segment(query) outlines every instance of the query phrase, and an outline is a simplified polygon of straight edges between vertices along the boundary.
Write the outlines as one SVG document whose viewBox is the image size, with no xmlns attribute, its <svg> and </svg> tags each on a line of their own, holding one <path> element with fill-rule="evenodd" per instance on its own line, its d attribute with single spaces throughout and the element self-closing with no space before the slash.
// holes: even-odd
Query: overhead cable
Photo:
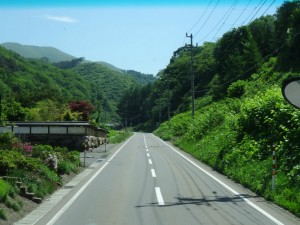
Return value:
<svg viewBox="0 0 300 225">
<path fill-rule="evenodd" d="M 234 27 L 237 22 L 241 17 L 244 13 L 252 1 L 253 0 L 250 0 L 239 16 L 237 18 L 233 24 L 232 23 L 231 29 Z"/>
<path fill-rule="evenodd" d="M 204 11 L 203 15 L 202 13 L 201 15 L 197 21 L 187 33 L 191 33 L 191 32 L 198 24 L 202 19 L 204 15 L 205 15 L 213 0 L 210 0 L 209 4 L 208 5 Z"/>
</svg>

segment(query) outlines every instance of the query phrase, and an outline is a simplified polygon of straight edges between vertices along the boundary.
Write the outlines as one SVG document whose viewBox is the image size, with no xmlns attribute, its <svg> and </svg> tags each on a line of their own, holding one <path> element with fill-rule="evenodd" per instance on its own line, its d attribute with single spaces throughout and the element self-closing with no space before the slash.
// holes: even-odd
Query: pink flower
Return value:
<svg viewBox="0 0 300 225">
<path fill-rule="evenodd" d="M 27 153 L 31 153 L 32 152 L 33 146 L 32 146 L 28 143 L 24 143 L 23 146 L 23 150 Z"/>
</svg>

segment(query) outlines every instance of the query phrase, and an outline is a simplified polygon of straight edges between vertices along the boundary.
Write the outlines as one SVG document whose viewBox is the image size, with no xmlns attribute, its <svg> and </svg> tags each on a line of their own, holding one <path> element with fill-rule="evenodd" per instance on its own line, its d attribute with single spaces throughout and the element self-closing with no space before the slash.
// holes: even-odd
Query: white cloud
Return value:
<svg viewBox="0 0 300 225">
<path fill-rule="evenodd" d="M 76 23 L 77 21 L 76 19 L 66 16 L 59 16 L 49 15 L 45 15 L 43 18 L 50 20 L 52 20 L 65 23 Z"/>
</svg>

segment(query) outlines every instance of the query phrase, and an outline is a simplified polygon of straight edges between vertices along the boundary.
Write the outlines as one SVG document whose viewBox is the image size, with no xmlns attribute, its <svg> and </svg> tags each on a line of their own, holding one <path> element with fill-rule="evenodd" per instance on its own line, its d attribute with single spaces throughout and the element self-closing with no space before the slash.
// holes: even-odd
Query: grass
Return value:
<svg viewBox="0 0 300 225">
<path fill-rule="evenodd" d="M 109 138 L 110 143 L 114 143 L 115 144 L 120 143 L 128 138 L 132 135 L 134 134 L 132 132 L 118 131 L 114 131 L 110 133 Z"/>
</svg>

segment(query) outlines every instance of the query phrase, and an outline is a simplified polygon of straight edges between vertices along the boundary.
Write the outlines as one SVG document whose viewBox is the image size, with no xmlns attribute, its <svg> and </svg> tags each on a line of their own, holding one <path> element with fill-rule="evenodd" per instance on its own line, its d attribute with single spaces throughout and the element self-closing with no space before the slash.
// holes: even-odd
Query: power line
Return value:
<svg viewBox="0 0 300 225">
<path fill-rule="evenodd" d="M 218 5 L 220 1 L 221 0 L 218 0 L 215 5 L 213 9 L 210 13 L 209 15 L 205 21 L 200 28 L 195 34 L 195 38 L 196 37 L 206 24 L 215 10 Z"/>
<path fill-rule="evenodd" d="M 226 17 L 223 23 L 220 27 L 216 33 L 213 37 L 212 40 L 215 39 L 215 38 L 221 29 L 224 25 L 231 14 L 233 12 L 234 8 L 238 2 L 238 0 L 236 0 L 232 5 L 231 7 L 227 12 L 223 18 Z"/>
<path fill-rule="evenodd" d="M 237 22 L 241 17 L 244 13 L 252 1 L 253 0 L 250 0 L 239 16 L 237 18 L 231 27 L 231 29 L 234 27 Z"/>
<path fill-rule="evenodd" d="M 253 8 L 253 10 L 244 21 L 241 26 L 243 26 L 246 22 L 252 15 L 254 12 L 255 14 L 255 11 L 264 0 L 261 0 L 258 4 L 258 5 Z"/>
<path fill-rule="evenodd" d="M 201 42 L 209 36 L 220 24 L 229 12 L 231 8 L 230 8 L 219 21 L 214 27 L 205 37 L 201 39 L 198 43 Z M 219 4 L 219 1 L 218 2 Z"/>
<path fill-rule="evenodd" d="M 269 6 L 264 12 L 262 15 L 264 15 L 271 7 L 275 2 L 277 0 L 273 0 L 273 1 Z"/>
<path fill-rule="evenodd" d="M 267 0 L 265 0 L 258 10 L 257 11 L 252 17 L 249 22 L 250 23 L 258 13 L 265 4 Z"/>
<path fill-rule="evenodd" d="M 197 21 L 188 32 L 189 33 L 196 27 L 206 13 L 206 12 L 211 4 L 213 0 L 210 0 L 209 4 L 208 5 L 204 11 L 204 12 L 199 18 Z"/>
</svg>

